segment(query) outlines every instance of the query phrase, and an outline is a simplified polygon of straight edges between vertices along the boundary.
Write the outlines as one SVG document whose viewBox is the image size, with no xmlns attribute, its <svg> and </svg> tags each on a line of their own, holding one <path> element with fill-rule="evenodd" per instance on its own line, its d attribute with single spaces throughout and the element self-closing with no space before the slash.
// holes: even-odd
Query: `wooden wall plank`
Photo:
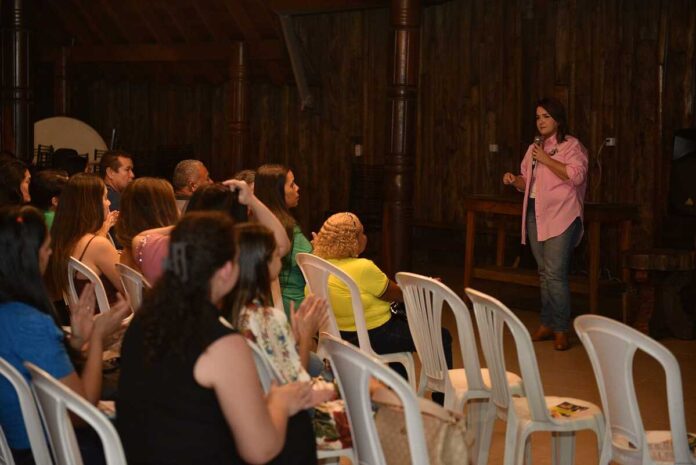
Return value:
<svg viewBox="0 0 696 465">
<path fill-rule="evenodd" d="M 633 234 L 638 245 L 654 244 L 666 194 L 673 130 L 694 124 L 696 5 L 692 0 L 555 0 L 453 0 L 425 8 L 422 21 L 420 86 L 418 100 L 414 198 L 415 220 L 429 222 L 464 223 L 462 196 L 475 193 L 516 195 L 500 185 L 502 172 L 516 169 L 534 133 L 534 102 L 543 95 L 558 96 L 567 106 L 571 130 L 590 149 L 591 200 L 640 204 L 642 221 Z M 351 167 L 355 164 L 380 165 L 384 161 L 386 120 L 386 88 L 390 39 L 387 8 L 299 16 L 293 19 L 317 105 L 302 113 L 295 87 L 256 80 L 250 86 L 250 143 L 243 160 L 233 161 L 236 169 L 273 161 L 288 164 L 296 171 L 302 197 L 298 211 L 306 230 L 314 229 L 328 211 L 349 208 Z M 107 139 L 112 127 L 120 127 L 122 145 L 135 148 L 177 143 L 192 143 L 203 159 L 226 149 L 222 135 L 224 90 L 220 84 L 166 84 L 96 80 L 83 84 L 71 94 L 75 115 L 93 124 Z M 660 43 L 665 43 L 662 106 L 662 128 L 658 126 Z M 617 147 L 604 147 L 599 161 L 598 150 L 605 137 L 617 137 Z M 353 143 L 362 141 L 363 157 L 353 157 Z M 660 17 L 667 23 L 663 42 L 660 38 Z M 489 152 L 490 143 L 499 145 L 498 153 Z M 599 178 L 598 160 L 602 167 L 601 184 Z"/>
</svg>

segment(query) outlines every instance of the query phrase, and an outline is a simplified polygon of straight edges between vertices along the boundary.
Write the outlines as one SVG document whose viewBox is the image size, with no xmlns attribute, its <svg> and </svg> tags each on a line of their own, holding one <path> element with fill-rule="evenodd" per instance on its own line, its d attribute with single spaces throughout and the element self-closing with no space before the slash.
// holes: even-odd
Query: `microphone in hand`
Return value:
<svg viewBox="0 0 696 465">
<path fill-rule="evenodd" d="M 538 147 L 542 147 L 543 145 L 543 138 L 541 135 L 537 135 L 534 139 L 534 144 Z M 537 160 L 536 158 L 533 154 L 532 161 L 532 169 L 536 168 Z"/>
</svg>

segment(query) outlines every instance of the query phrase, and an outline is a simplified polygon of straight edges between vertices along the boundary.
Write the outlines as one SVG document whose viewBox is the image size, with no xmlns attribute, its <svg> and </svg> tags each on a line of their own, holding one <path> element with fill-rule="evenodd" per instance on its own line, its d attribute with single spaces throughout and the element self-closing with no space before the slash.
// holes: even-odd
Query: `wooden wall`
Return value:
<svg viewBox="0 0 696 465">
<path fill-rule="evenodd" d="M 500 181 L 503 171 L 515 170 L 534 133 L 534 100 L 547 94 L 560 98 L 568 106 L 571 131 L 588 147 L 592 158 L 590 200 L 640 204 L 642 221 L 635 233 L 640 245 L 650 245 L 660 229 L 674 128 L 695 125 L 696 3 L 689 0 L 454 0 L 426 9 L 423 16 L 415 188 L 415 219 L 430 222 L 463 222 L 462 196 L 472 193 L 505 193 Z M 225 161 L 224 84 L 144 84 L 99 80 L 72 90 L 73 113 L 96 127 L 107 138 L 113 126 L 121 128 L 122 146 L 135 148 L 192 143 L 203 160 L 218 160 L 212 170 L 218 177 L 243 167 L 253 167 L 268 161 L 285 163 L 293 168 L 302 191 L 299 213 L 307 229 L 316 226 L 326 211 L 348 208 L 351 164 L 356 163 L 379 165 L 385 157 L 386 91 L 390 38 L 388 10 L 381 9 L 295 17 L 294 21 L 317 105 L 302 112 L 294 85 L 277 86 L 260 79 L 250 85 L 250 137 L 246 159 Z M 601 155 L 602 177 L 598 185 L 598 150 L 605 137 L 617 137 L 617 146 L 604 148 Z M 363 157 L 358 159 L 353 156 L 353 142 L 362 141 Z M 490 143 L 499 145 L 498 153 L 489 152 Z"/>
</svg>

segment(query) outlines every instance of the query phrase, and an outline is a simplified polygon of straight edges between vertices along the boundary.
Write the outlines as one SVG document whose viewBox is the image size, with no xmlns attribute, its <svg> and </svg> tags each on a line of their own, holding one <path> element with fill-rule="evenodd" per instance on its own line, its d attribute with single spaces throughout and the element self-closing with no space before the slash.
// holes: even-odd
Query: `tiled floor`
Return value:
<svg viewBox="0 0 696 465">
<path fill-rule="evenodd" d="M 577 338 L 572 337 L 573 346 L 566 352 L 553 351 L 552 341 L 539 342 L 534 344 L 545 394 L 579 398 L 593 402 L 601 407 L 601 402 L 590 362 L 584 349 Z M 666 403 L 665 375 L 659 364 L 646 354 L 638 353 L 634 367 L 634 381 L 644 424 L 647 429 L 670 429 Z M 664 339 L 659 341 L 674 353 L 680 363 L 684 392 L 684 404 L 687 426 L 690 431 L 696 431 L 696 345 L 696 341 L 685 341 L 674 339 Z M 513 309 L 531 332 L 538 326 L 538 312 L 519 308 L 523 305 L 529 308 L 529 303 L 534 301 L 535 290 L 520 288 L 516 290 L 497 288 L 489 283 L 475 283 Z M 597 464 L 597 440 L 590 430 L 578 433 L 576 445 L 576 463 L 582 465 Z M 550 447 L 551 439 L 548 433 L 536 433 L 532 438 L 533 464 L 543 465 L 551 463 Z M 497 420 L 490 452 L 489 464 L 502 464 L 505 438 L 505 423 Z M 509 342 L 505 344 L 508 369 L 520 373 L 512 339 L 508 334 Z M 456 334 L 453 318 L 448 313 L 444 321 L 452 334 Z M 455 349 L 455 366 L 462 366 L 458 344 Z"/>
</svg>

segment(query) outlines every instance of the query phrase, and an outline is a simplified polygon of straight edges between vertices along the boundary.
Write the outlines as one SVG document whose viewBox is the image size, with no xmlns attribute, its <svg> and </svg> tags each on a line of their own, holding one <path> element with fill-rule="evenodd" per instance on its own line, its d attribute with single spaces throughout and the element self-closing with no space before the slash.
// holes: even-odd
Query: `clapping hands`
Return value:
<svg viewBox="0 0 696 465">
<path fill-rule="evenodd" d="M 69 306 L 70 314 L 71 332 L 70 345 L 77 350 L 81 350 L 92 337 L 99 338 L 103 344 L 107 345 L 108 340 L 114 336 L 118 337 L 124 329 L 123 320 L 131 312 L 129 302 L 119 294 L 117 302 L 110 306 L 110 310 L 94 316 L 96 300 L 93 283 L 88 283 L 84 288 L 77 302 L 71 302 Z"/>
<path fill-rule="evenodd" d="M 305 299 L 296 311 L 293 302 L 291 302 L 291 325 L 293 333 L 297 341 L 307 340 L 312 338 L 328 323 L 328 305 L 325 299 L 310 295 Z"/>
</svg>

